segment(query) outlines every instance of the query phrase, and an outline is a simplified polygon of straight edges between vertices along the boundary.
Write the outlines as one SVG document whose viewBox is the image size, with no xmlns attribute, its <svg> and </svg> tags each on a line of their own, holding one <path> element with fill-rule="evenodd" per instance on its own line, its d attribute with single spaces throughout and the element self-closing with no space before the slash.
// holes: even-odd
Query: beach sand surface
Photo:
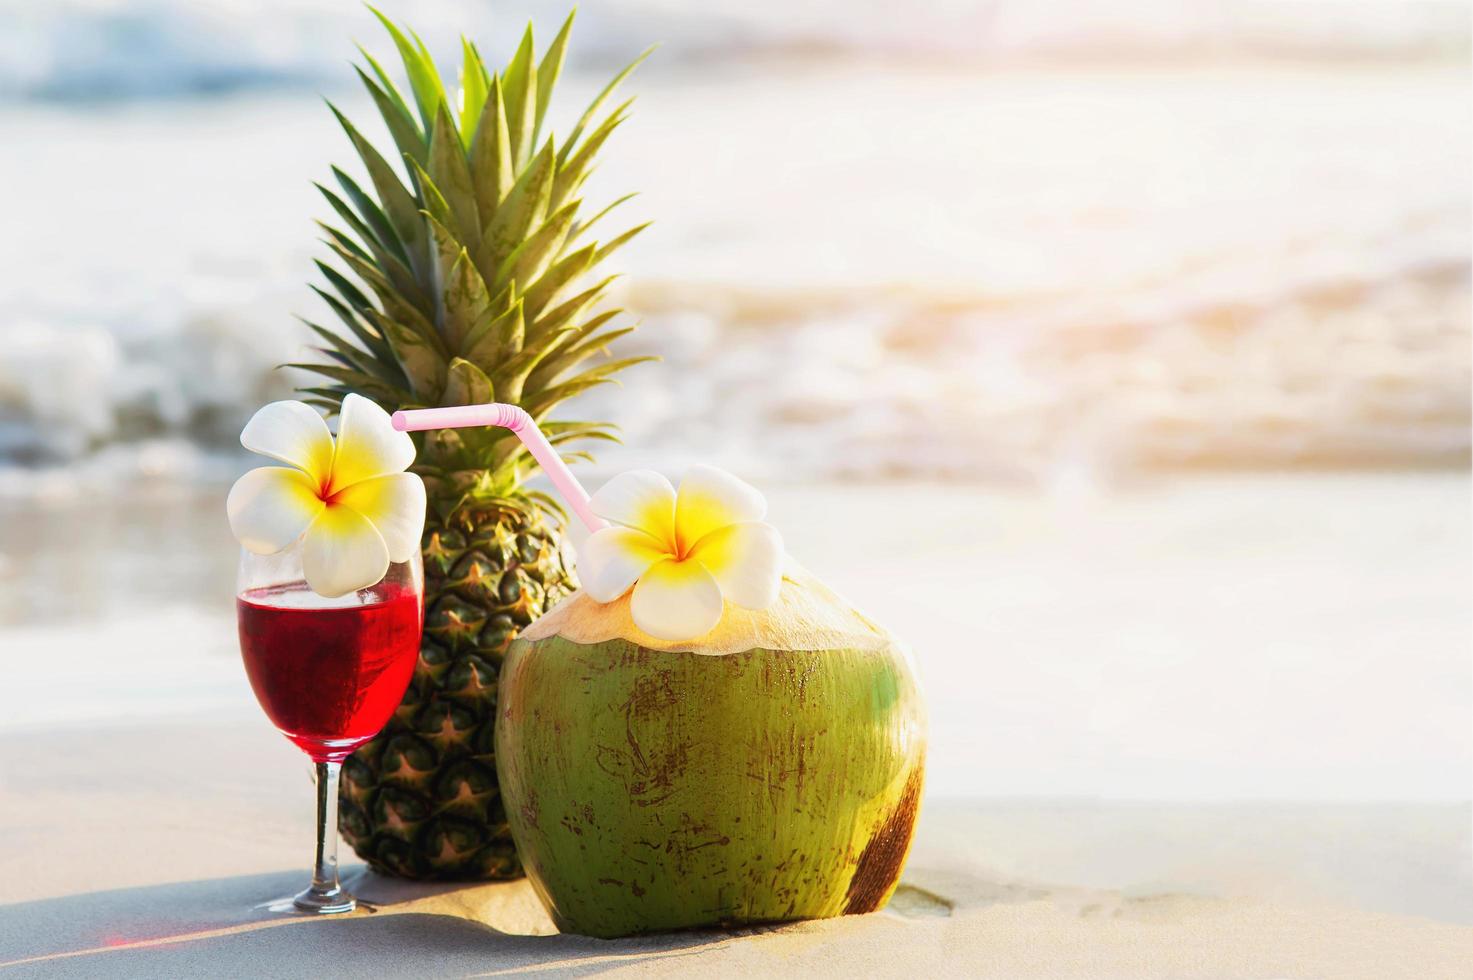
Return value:
<svg viewBox="0 0 1473 980">
<path fill-rule="evenodd" d="M 0 870 L 0 970 L 17 977 L 379 976 L 384 977 L 494 976 L 523 971 L 541 975 L 737 975 L 1048 977 L 1460 977 L 1473 957 L 1473 926 L 1361 909 L 1186 894 L 1180 891 L 1126 892 L 1022 880 L 985 866 L 986 838 L 956 846 L 979 822 L 976 809 L 941 800 L 929 806 L 901 886 L 887 909 L 878 914 L 723 931 L 700 931 L 608 941 L 557 934 L 525 881 L 478 885 L 425 885 L 380 878 L 349 862 L 345 876 L 366 905 L 353 915 L 328 920 L 276 915 L 256 907 L 304 885 L 309 791 L 303 760 L 260 724 L 184 721 L 44 736 L 8 735 L 0 743 L 7 765 Z M 1203 846 L 1216 834 L 1211 814 L 1195 824 Z M 1081 825 L 1093 822 L 1088 808 L 1076 812 Z"/>
</svg>

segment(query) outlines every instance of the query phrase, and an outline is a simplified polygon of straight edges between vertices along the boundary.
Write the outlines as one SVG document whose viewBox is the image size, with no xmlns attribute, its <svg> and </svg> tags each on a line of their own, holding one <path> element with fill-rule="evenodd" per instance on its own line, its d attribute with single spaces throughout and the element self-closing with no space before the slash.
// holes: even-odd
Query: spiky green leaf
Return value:
<svg viewBox="0 0 1473 980">
<path fill-rule="evenodd" d="M 341 363 L 388 384 L 402 384 L 406 380 L 394 364 L 383 362 L 374 356 L 372 352 L 355 347 L 339 334 L 304 318 L 298 318 L 310 329 L 329 345 L 330 350 L 324 350 Z"/>
<path fill-rule="evenodd" d="M 362 44 L 354 44 L 357 49 L 369 65 L 376 78 L 378 86 L 399 112 L 410 119 L 414 126 L 418 129 L 419 123 L 413 119 L 413 114 L 395 82 L 382 65 Z"/>
<path fill-rule="evenodd" d="M 338 298 L 313 284 L 311 287 L 323 300 L 340 320 L 378 362 L 392 362 L 392 352 L 376 329 L 356 314 Z M 365 297 L 360 305 L 367 307 L 368 303 Z M 345 279 L 341 281 L 348 286 Z"/>
<path fill-rule="evenodd" d="M 392 253 L 407 266 L 409 262 L 409 257 L 397 233 L 380 207 L 340 168 L 333 165 L 331 169 L 339 185 L 356 212 L 372 232 L 379 244 Z"/>
<path fill-rule="evenodd" d="M 493 280 L 498 267 L 532 229 L 538 227 L 548 213 L 548 202 L 553 184 L 553 148 L 550 140 L 517 180 L 500 206 L 496 208 L 491 223 L 485 230 L 482 246 L 476 257 L 484 275 Z"/>
<path fill-rule="evenodd" d="M 591 321 L 567 339 L 559 350 L 549 355 L 528 379 L 528 386 L 535 388 L 543 388 L 553 383 L 591 356 L 606 350 L 609 344 L 633 331 L 636 327 L 630 326 L 593 333 L 588 331 L 588 326 L 595 325 L 595 321 Z M 606 321 L 607 317 L 599 317 L 597 321 Z"/>
<path fill-rule="evenodd" d="M 576 420 L 565 420 L 561 421 L 549 421 L 540 427 L 549 438 L 549 442 L 555 445 L 571 438 L 593 438 L 614 443 L 622 442 L 617 433 L 618 427 L 612 423 Z"/>
<path fill-rule="evenodd" d="M 357 249 L 358 254 L 366 259 L 371 257 L 392 284 L 398 289 L 411 292 L 417 288 L 415 278 L 404 262 L 381 244 L 378 238 L 338 196 L 318 183 L 317 188 L 358 237 L 360 242 L 368 250 Z M 337 230 L 325 224 L 319 225 L 341 242 L 352 243 L 349 239 Z"/>
<path fill-rule="evenodd" d="M 513 306 L 495 315 L 491 320 L 474 328 L 465 341 L 465 357 L 479 364 L 495 365 L 523 350 L 525 333 L 523 304 L 518 300 Z"/>
<path fill-rule="evenodd" d="M 403 103 L 396 90 L 387 91 L 364 73 L 361 69 L 354 66 L 363 84 L 370 94 L 401 157 L 408 156 L 424 164 L 428 158 L 427 142 L 418 122 Z M 383 80 L 382 71 L 365 50 L 365 55 Z"/>
<path fill-rule="evenodd" d="M 608 256 L 648 228 L 651 223 L 647 222 L 628 230 L 606 243 L 600 245 L 595 253 L 593 260 L 594 264 L 604 261 Z"/>
<path fill-rule="evenodd" d="M 360 309 L 370 306 L 370 300 L 355 286 L 334 268 L 319 259 L 314 261 L 314 263 L 345 302 L 353 309 Z M 327 296 L 319 290 L 319 294 Z"/>
<path fill-rule="evenodd" d="M 586 309 L 599 300 L 607 289 L 620 276 L 610 275 L 591 288 L 582 292 L 540 315 L 535 322 L 534 330 L 529 334 L 529 340 L 534 343 L 540 343 L 544 334 L 562 327 L 583 313 Z"/>
<path fill-rule="evenodd" d="M 589 105 L 579 120 L 559 155 L 559 166 L 574 152 L 582 135 L 604 104 L 636 68 L 655 50 L 655 46 L 650 46 L 613 78 Z"/>
<path fill-rule="evenodd" d="M 556 208 L 576 193 L 591 172 L 596 154 L 618 126 L 628 118 L 627 113 L 630 102 L 625 102 L 618 107 L 589 137 L 582 147 L 566 160 L 559 160 L 556 180 L 551 197 L 551 206 Z"/>
<path fill-rule="evenodd" d="M 284 366 L 316 374 L 334 381 L 348 390 L 364 394 L 377 400 L 385 396 L 392 397 L 395 393 L 394 388 L 358 370 L 340 365 L 325 364 L 314 362 L 288 363 Z"/>
<path fill-rule="evenodd" d="M 525 346 L 521 351 L 499 364 L 491 374 L 497 388 L 508 401 L 519 402 L 522 398 L 527 378 L 551 350 L 550 346 Z"/>
<path fill-rule="evenodd" d="M 431 138 L 429 162 L 427 169 L 435 187 L 446 203 L 451 219 L 449 226 L 454 229 L 462 243 L 474 251 L 479 246 L 481 234 L 475 191 L 465 152 L 448 109 L 442 105 Z"/>
<path fill-rule="evenodd" d="M 317 221 L 316 224 L 329 236 L 330 244 L 364 262 L 372 262 L 372 257 L 364 246 L 347 234 L 339 229 L 322 221 Z"/>
<path fill-rule="evenodd" d="M 426 402 L 436 400 L 445 387 L 446 360 L 423 335 L 421 331 L 374 310 L 364 313 L 386 339 L 415 396 Z"/>
<path fill-rule="evenodd" d="M 569 37 L 577 11 L 575 7 L 568 15 L 559 31 L 545 53 L 537 70 L 537 81 L 535 115 L 531 144 L 535 146 L 540 142 L 543 123 L 551 101 L 551 97 L 561 73 L 565 58 Z"/>
<path fill-rule="evenodd" d="M 538 81 L 534 55 L 533 27 L 529 22 L 517 51 L 502 75 L 508 127 L 511 140 L 511 151 L 514 164 L 520 165 L 531 155 L 536 115 Z"/>
<path fill-rule="evenodd" d="M 488 73 L 476 48 L 468 39 L 462 38 L 462 59 L 460 101 L 458 109 L 462 146 L 466 151 L 470 149 L 476 126 L 482 113 L 489 90 Z"/>
<path fill-rule="evenodd" d="M 374 263 L 370 257 L 356 253 L 335 237 L 329 245 L 355 275 L 370 287 L 384 309 L 402 320 L 409 320 L 411 315 L 407 312 L 400 316 L 400 308 L 411 312 L 427 325 L 434 312 L 434 300 L 416 285 L 412 291 L 404 291 L 397 288 Z M 434 332 L 430 326 L 429 332 L 432 336 Z"/>
<path fill-rule="evenodd" d="M 563 327 L 556 338 L 539 344 L 548 348 L 549 354 L 558 354 L 584 342 L 615 317 L 623 313 L 623 309 L 614 309 L 601 312 L 575 327 Z"/>
<path fill-rule="evenodd" d="M 440 403 L 445 406 L 482 404 L 496 401 L 495 389 L 491 380 L 478 366 L 467 360 L 455 357 L 449 364 L 445 389 Z"/>
<path fill-rule="evenodd" d="M 502 261 L 495 272 L 494 287 L 500 288 L 513 279 L 523 282 L 535 282 L 545 268 L 547 263 L 556 256 L 574 221 L 580 202 L 574 201 L 548 218 L 536 232 L 529 236 Z"/>
<path fill-rule="evenodd" d="M 425 131 L 430 131 L 439 108 L 446 100 L 442 83 L 433 63 L 423 45 L 415 35 L 413 43 L 388 17 L 370 5 L 369 9 L 380 22 L 391 37 L 405 69 Z"/>
<path fill-rule="evenodd" d="M 576 222 L 568 237 L 569 242 L 575 241 L 593 227 L 603 218 L 621 205 L 638 196 L 638 193 L 631 193 L 617 199 L 586 220 Z"/>
<path fill-rule="evenodd" d="M 466 339 L 478 325 L 492 319 L 491 294 L 464 245 L 445 227 L 432 219 L 431 230 L 436 242 L 440 286 L 438 294 L 437 323 L 448 351 L 462 350 Z"/>
<path fill-rule="evenodd" d="M 524 398 L 520 406 L 535 418 L 539 418 L 542 414 L 564 401 L 593 388 L 603 385 L 614 383 L 613 379 L 607 377 L 577 378 L 543 390 Z"/>
<path fill-rule="evenodd" d="M 418 202 L 400 181 L 394 171 L 378 152 L 336 107 L 327 103 L 349 137 L 364 164 L 377 195 L 380 206 L 393 227 L 411 261 L 411 266 L 421 278 L 428 270 L 427 238 Z"/>
<path fill-rule="evenodd" d="M 491 225 L 499 205 L 511 190 L 515 178 L 501 80 L 494 78 L 472 141 L 470 156 L 470 167 L 477 198 L 478 214 L 483 230 Z"/>
<path fill-rule="evenodd" d="M 427 216 L 450 228 L 455 222 L 448 203 L 428 172 L 416 163 L 410 161 L 415 177 L 415 182 L 419 198 L 423 205 L 422 220 Z"/>
<path fill-rule="evenodd" d="M 561 290 L 586 272 L 595 260 L 596 246 L 591 245 L 570 254 L 552 265 L 526 292 L 525 299 L 528 317 L 535 320 L 548 305 L 555 300 Z"/>
</svg>

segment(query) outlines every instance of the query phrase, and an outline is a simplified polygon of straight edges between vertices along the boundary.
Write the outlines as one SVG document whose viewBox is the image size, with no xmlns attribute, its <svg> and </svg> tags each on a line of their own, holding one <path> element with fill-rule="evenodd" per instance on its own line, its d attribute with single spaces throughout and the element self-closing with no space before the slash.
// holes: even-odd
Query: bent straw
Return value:
<svg viewBox="0 0 1473 980">
<path fill-rule="evenodd" d="M 397 431 L 421 431 L 434 429 L 491 426 L 506 428 L 514 433 L 541 466 L 559 492 L 591 533 L 608 525 L 590 510 L 590 497 L 527 412 L 516 406 L 500 402 L 475 405 L 397 411 L 391 417 L 391 424 Z"/>
</svg>

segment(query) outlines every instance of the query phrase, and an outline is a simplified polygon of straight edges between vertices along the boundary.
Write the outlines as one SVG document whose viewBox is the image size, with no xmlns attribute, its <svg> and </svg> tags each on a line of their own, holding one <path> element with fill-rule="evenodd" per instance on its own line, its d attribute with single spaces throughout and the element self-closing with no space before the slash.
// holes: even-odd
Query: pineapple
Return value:
<svg viewBox="0 0 1473 980">
<path fill-rule="evenodd" d="M 566 140 L 543 134 L 546 111 L 563 62 L 572 15 L 538 60 L 530 25 L 510 62 L 499 72 L 489 71 L 474 44 L 465 40 L 459 92 L 448 92 L 422 41 L 376 12 L 394 42 L 410 84 L 411 104 L 371 54 L 360 74 L 398 152 L 385 156 L 331 105 L 363 163 L 371 191 L 334 167 L 337 190 L 318 185 L 341 223 L 321 225 L 342 269 L 318 262 L 328 288 L 315 288 L 342 325 L 332 329 L 308 323 L 323 341 L 324 362 L 296 365 L 327 380 L 305 394 L 331 411 L 351 391 L 393 410 L 497 401 L 518 404 L 533 416 L 555 445 L 614 436 L 603 422 L 544 421 L 557 404 L 646 358 L 609 359 L 606 345 L 634 328 L 614 323 L 621 310 L 596 311 L 613 277 L 592 277 L 600 261 L 643 229 L 641 224 L 601 244 L 587 240 L 590 227 L 626 198 L 583 218 L 579 191 L 601 146 L 627 115 L 628 101 L 600 115 L 613 93 L 645 55 L 626 68 L 596 97 Z M 553 499 L 523 486 L 536 466 L 511 432 L 488 429 L 427 433 L 416 466 L 430 494 L 424 542 L 426 620 L 420 660 L 404 701 L 384 731 L 345 762 L 339 827 L 360 856 L 378 870 L 415 878 L 504 878 L 521 874 L 497 785 L 493 740 L 498 672 L 508 645 L 519 630 L 576 587 L 560 541 L 566 517 Z M 402 176 L 387 156 L 402 157 Z"/>
</svg>

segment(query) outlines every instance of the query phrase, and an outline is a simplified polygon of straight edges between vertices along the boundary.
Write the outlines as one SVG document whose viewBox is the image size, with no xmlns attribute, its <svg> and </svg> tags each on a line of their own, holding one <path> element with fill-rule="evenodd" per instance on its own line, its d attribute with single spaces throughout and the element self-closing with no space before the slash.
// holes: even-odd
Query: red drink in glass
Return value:
<svg viewBox="0 0 1473 980">
<path fill-rule="evenodd" d="M 417 549 L 406 562 L 390 563 L 380 581 L 342 596 L 324 596 L 312 590 L 305 580 L 300 543 L 270 556 L 242 550 L 236 589 L 238 632 L 245 668 L 256 697 L 273 725 L 314 760 L 317 794 L 317 841 L 311 887 L 296 896 L 263 906 L 272 910 L 327 914 L 351 912 L 357 903 L 339 882 L 336 859 L 340 764 L 353 750 L 375 736 L 392 717 L 410 683 L 417 662 L 423 618 L 423 570 Z"/>
<path fill-rule="evenodd" d="M 247 590 L 237 598 L 239 639 L 247 674 L 261 706 L 275 726 L 316 761 L 340 761 L 382 729 L 402 699 L 416 664 L 422 621 L 420 595 L 409 585 L 387 582 L 331 602 L 323 600 L 301 583 Z"/>
</svg>

